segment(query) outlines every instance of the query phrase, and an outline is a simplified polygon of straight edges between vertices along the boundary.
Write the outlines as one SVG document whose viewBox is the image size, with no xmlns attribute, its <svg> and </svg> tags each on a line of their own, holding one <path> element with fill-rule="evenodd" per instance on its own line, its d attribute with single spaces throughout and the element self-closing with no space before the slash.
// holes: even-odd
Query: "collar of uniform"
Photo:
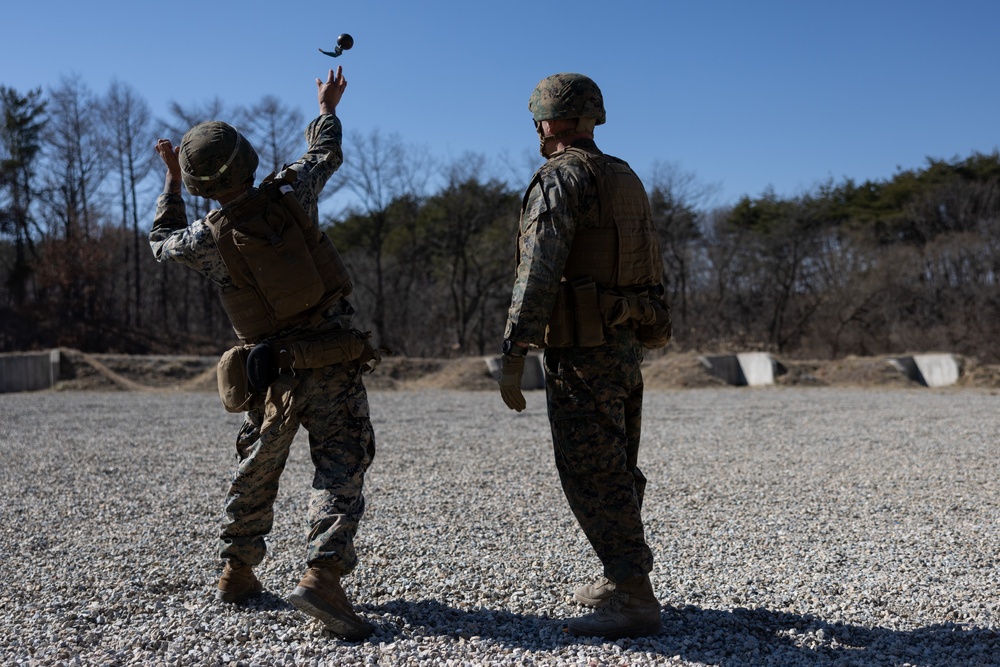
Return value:
<svg viewBox="0 0 1000 667">
<path fill-rule="evenodd" d="M 247 200 L 257 192 L 257 187 L 251 186 L 244 192 L 232 200 L 226 203 L 222 208 L 225 209 L 234 207 Z"/>
<path fill-rule="evenodd" d="M 575 148 L 595 153 L 601 153 L 600 149 L 598 148 L 594 139 L 588 138 L 581 138 L 572 142 L 570 145 Z"/>
</svg>

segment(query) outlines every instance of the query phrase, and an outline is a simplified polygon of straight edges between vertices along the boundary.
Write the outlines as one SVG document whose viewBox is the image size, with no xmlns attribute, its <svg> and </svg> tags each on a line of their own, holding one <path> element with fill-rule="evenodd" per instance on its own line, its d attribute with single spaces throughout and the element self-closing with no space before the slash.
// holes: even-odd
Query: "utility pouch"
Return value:
<svg viewBox="0 0 1000 667">
<path fill-rule="evenodd" d="M 604 322 L 601 312 L 597 286 L 592 278 L 585 276 L 573 280 L 571 284 L 573 299 L 574 333 L 575 345 L 581 347 L 594 347 L 605 343 Z"/>
<path fill-rule="evenodd" d="M 248 411 L 254 395 L 249 390 L 246 366 L 248 353 L 248 349 L 243 346 L 236 346 L 223 353 L 217 366 L 217 379 L 219 395 L 226 410 L 231 413 Z"/>
<path fill-rule="evenodd" d="M 300 341 L 289 344 L 288 348 L 292 361 L 292 368 L 321 368 L 332 365 L 350 362 L 358 359 L 363 355 L 368 339 L 368 334 L 355 330 L 345 330 L 329 334 L 323 340 L 311 341 Z"/>
<path fill-rule="evenodd" d="M 644 319 L 652 319 L 651 323 L 640 323 L 636 331 L 636 337 L 643 346 L 648 349 L 657 349 L 665 346 L 672 339 L 672 320 L 669 306 L 664 298 L 651 290 L 648 297 L 653 317 Z"/>
<path fill-rule="evenodd" d="M 553 348 L 564 347 L 571 347 L 574 343 L 574 318 L 572 306 L 571 286 L 568 282 L 564 281 L 558 285 L 556 300 L 550 320 L 546 328 L 544 339 L 545 346 Z"/>
<path fill-rule="evenodd" d="M 600 308 L 605 326 L 611 328 L 628 323 L 632 320 L 632 313 L 633 309 L 629 297 L 613 291 L 610 290 L 599 293 Z"/>
</svg>

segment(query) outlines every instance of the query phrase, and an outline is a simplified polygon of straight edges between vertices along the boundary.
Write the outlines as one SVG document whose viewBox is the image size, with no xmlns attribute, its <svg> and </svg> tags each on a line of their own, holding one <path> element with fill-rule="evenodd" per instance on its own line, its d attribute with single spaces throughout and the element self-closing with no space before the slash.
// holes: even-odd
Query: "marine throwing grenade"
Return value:
<svg viewBox="0 0 1000 667">
<path fill-rule="evenodd" d="M 333 51 L 325 51 L 322 49 L 317 49 L 324 54 L 333 57 L 337 57 L 341 55 L 344 50 L 349 50 L 353 47 L 354 43 L 353 37 L 349 34 L 345 33 L 338 36 L 337 40 L 336 47 Z"/>
</svg>

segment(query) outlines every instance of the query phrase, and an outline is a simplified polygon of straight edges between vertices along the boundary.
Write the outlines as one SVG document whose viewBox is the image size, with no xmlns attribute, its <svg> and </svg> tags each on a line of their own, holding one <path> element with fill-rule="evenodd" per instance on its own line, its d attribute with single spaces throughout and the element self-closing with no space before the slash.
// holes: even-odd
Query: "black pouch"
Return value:
<svg viewBox="0 0 1000 667">
<path fill-rule="evenodd" d="M 260 343 L 253 347 L 250 351 L 246 361 L 246 374 L 250 385 L 258 394 L 265 395 L 269 387 L 279 376 L 274 349 L 269 343 Z"/>
</svg>

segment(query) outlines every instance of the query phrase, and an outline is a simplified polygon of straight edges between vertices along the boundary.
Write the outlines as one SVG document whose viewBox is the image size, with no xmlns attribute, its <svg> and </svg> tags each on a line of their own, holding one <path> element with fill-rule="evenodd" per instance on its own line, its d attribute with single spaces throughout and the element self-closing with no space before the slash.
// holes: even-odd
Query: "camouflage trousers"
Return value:
<svg viewBox="0 0 1000 667">
<path fill-rule="evenodd" d="M 366 504 L 362 491 L 365 474 L 375 453 L 374 435 L 370 420 L 367 394 L 359 373 L 351 367 L 339 366 L 296 371 L 298 384 L 293 391 L 290 416 L 265 433 L 259 433 L 264 411 L 250 410 L 237 439 L 237 465 L 225 503 L 225 519 L 220 536 L 220 557 L 255 566 L 263 560 L 266 551 L 265 538 L 273 525 L 273 506 L 293 439 L 300 425 L 308 431 L 311 458 L 315 468 L 308 515 L 309 527 L 306 560 L 309 565 L 322 560 L 337 565 L 346 575 L 358 564 L 353 541 Z"/>
<path fill-rule="evenodd" d="M 630 328 L 615 328 L 604 346 L 585 348 L 549 348 L 545 352 L 547 408 L 553 436 L 555 460 L 561 483 L 571 509 L 603 565 L 605 577 L 617 582 L 652 571 L 653 555 L 645 540 L 641 509 L 646 480 L 637 465 L 640 436 L 643 383 L 640 369 L 642 350 Z"/>
</svg>

